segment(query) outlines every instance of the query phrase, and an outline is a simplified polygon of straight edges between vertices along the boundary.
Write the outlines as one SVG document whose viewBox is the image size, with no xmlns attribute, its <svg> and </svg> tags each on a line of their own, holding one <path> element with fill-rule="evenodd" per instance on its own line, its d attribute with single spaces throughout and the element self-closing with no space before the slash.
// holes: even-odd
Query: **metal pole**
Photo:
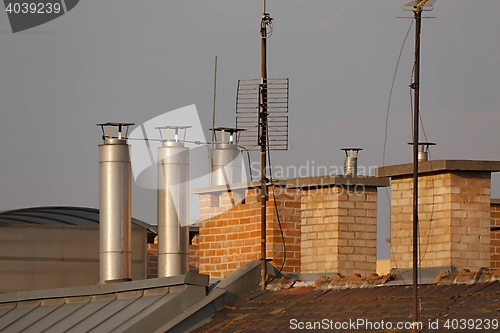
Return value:
<svg viewBox="0 0 500 333">
<path fill-rule="evenodd" d="M 261 26 L 261 76 L 259 122 L 260 132 L 260 136 L 259 141 L 261 149 L 261 289 L 265 291 L 266 283 L 266 212 L 267 190 L 266 167 L 267 129 L 267 58 L 267 45 L 266 26 L 265 19 L 266 15 L 265 10 L 266 6 L 265 4 L 266 0 L 263 0 L 263 12 Z"/>
<path fill-rule="evenodd" d="M 210 151 L 210 158 L 211 178 L 213 177 L 213 167 L 214 157 L 213 159 L 215 140 L 215 127 L 216 105 L 216 93 L 217 71 L 217 55 L 215 55 L 214 66 L 214 82 L 213 101 L 212 122 L 211 144 Z M 213 183 L 212 179 L 211 179 L 211 183 Z"/>
<path fill-rule="evenodd" d="M 215 126 L 216 106 L 216 93 L 217 73 L 217 55 L 215 56 L 214 65 L 214 83 L 213 102 L 212 122 L 212 133 L 211 140 L 212 150 L 215 142 Z"/>
<path fill-rule="evenodd" d="M 412 89 L 414 89 L 414 115 L 413 140 L 413 322 L 414 324 L 412 332 L 418 332 L 418 329 L 416 325 L 419 319 L 418 294 L 418 210 L 418 152 L 419 130 L 419 102 L 420 68 L 420 42 L 422 10 L 420 7 L 414 7 L 414 11 L 416 23 L 415 38 L 415 46 L 414 81 L 412 84 Z"/>
</svg>

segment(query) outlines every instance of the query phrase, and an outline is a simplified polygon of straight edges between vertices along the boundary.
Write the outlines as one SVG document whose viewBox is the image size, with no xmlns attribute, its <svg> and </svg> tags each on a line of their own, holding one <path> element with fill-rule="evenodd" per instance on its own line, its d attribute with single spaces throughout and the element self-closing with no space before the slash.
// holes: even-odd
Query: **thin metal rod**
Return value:
<svg viewBox="0 0 500 333">
<path fill-rule="evenodd" d="M 216 106 L 216 94 L 217 86 L 216 88 L 217 78 L 217 55 L 215 55 L 214 66 L 214 83 L 213 100 L 212 121 L 212 131 L 211 140 L 210 163 L 209 170 L 214 171 L 212 170 L 213 162 L 213 154 L 215 142 L 215 128 Z M 211 172 L 211 177 L 213 177 L 213 175 Z"/>
<path fill-rule="evenodd" d="M 420 46 L 421 24 L 421 16 L 422 12 L 421 8 L 415 8 L 414 11 L 416 23 L 415 36 L 415 67 L 414 80 L 412 87 L 414 90 L 413 139 L 413 322 L 414 324 L 412 332 L 418 332 L 417 324 L 419 320 L 418 283 L 418 231 L 418 152 L 419 130 L 419 101 L 420 79 Z"/>
<path fill-rule="evenodd" d="M 213 101 L 212 120 L 212 136 L 211 140 L 212 144 L 212 150 L 215 140 L 215 126 L 216 106 L 216 100 L 217 80 L 217 55 L 215 55 L 214 66 L 214 82 Z"/>
<path fill-rule="evenodd" d="M 259 140 L 261 151 L 261 289 L 265 291 L 266 285 L 266 214 L 267 188 L 266 169 L 267 129 L 267 49 L 266 24 L 261 23 L 261 66 L 260 111 L 259 116 L 260 136 Z M 265 0 L 263 0 L 263 13 L 262 17 L 264 20 L 265 8 Z"/>
</svg>

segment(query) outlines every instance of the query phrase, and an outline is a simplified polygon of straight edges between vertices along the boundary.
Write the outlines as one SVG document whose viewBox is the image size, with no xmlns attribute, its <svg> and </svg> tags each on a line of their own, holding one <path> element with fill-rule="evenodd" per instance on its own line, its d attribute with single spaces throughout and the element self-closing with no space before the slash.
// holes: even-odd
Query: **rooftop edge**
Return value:
<svg viewBox="0 0 500 333">
<path fill-rule="evenodd" d="M 463 171 L 496 172 L 500 171 L 500 161 L 470 160 L 435 160 L 433 161 L 427 161 L 419 162 L 418 166 L 419 168 L 419 173 L 429 173 L 443 171 Z M 413 174 L 413 163 L 403 164 L 380 167 L 376 169 L 376 177 L 392 177 L 409 175 Z"/>
</svg>

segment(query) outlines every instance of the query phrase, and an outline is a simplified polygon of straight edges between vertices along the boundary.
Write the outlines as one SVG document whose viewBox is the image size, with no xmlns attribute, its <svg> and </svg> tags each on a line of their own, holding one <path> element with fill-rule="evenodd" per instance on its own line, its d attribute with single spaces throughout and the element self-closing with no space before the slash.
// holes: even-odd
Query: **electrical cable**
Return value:
<svg viewBox="0 0 500 333">
<path fill-rule="evenodd" d="M 433 190 L 432 195 L 432 199 L 431 210 L 429 220 L 429 230 L 427 234 L 427 238 L 424 252 L 422 249 L 422 245 L 419 241 L 419 255 L 420 253 L 419 262 L 419 267 L 420 273 L 422 268 L 422 263 L 427 253 L 430 242 L 430 235 L 432 228 L 433 217 L 434 213 L 435 195 L 435 191 L 434 180 L 431 179 L 432 183 L 431 187 Z M 414 108 L 412 92 L 411 84 L 413 80 L 415 72 L 415 65 L 414 63 L 412 70 L 410 85 L 410 108 L 412 124 L 413 129 L 413 115 L 415 111 Z M 428 140 L 421 112 L 419 112 L 419 118 L 420 122 L 419 124 L 422 129 L 423 134 L 425 142 L 428 142 Z M 427 148 L 431 170 L 432 170 L 432 159 L 430 153 Z M 419 224 L 418 228 L 417 239 L 420 239 L 420 228 L 423 227 Z M 420 283 L 422 283 L 422 274 L 419 275 Z"/>
<path fill-rule="evenodd" d="M 262 38 L 266 38 L 266 39 L 271 37 L 273 32 L 274 26 L 274 21 L 270 16 L 268 13 L 264 13 L 261 22 L 261 32 L 260 34 Z M 270 28 L 268 33 L 267 29 L 268 25 Z"/>
<path fill-rule="evenodd" d="M 408 37 L 410 32 L 413 25 L 413 20 L 411 20 L 410 26 L 404 38 L 399 54 L 393 78 L 389 95 L 387 110 L 386 112 L 385 131 L 383 150 L 383 161 L 382 163 L 385 167 L 385 160 L 387 143 L 388 131 L 388 126 L 390 109 L 392 98 L 393 91 L 398 70 L 403 51 Z M 399 268 L 397 264 L 397 260 L 395 259 L 392 246 L 390 244 L 390 255 L 393 259 L 396 266 L 396 269 L 399 273 L 402 279 L 404 284 L 406 284 L 402 275 L 402 271 Z M 391 200 L 387 188 L 385 188 L 386 195 L 389 203 L 389 211 L 391 208 Z"/>
<path fill-rule="evenodd" d="M 142 138 L 127 138 L 127 140 L 140 141 L 152 141 L 161 142 L 166 141 L 161 139 Z M 196 145 L 206 145 L 213 144 L 210 142 L 205 142 L 196 140 L 194 141 L 186 140 L 182 140 L 182 142 L 195 144 Z"/>
<path fill-rule="evenodd" d="M 422 254 L 422 250 L 418 251 L 421 253 L 421 257 L 419 260 L 419 266 L 421 267 L 422 262 L 424 259 L 427 253 L 429 247 L 430 241 L 430 236 L 432 229 L 433 231 L 432 227 L 435 203 L 435 190 L 436 190 L 434 181 L 432 178 L 432 186 L 431 186 L 433 190 L 432 193 L 432 199 L 431 210 L 429 220 L 429 229 L 427 234 L 427 238 L 425 250 Z M 431 155 L 429 150 L 428 153 L 430 165 L 431 171 L 432 169 L 432 160 Z M 421 277 L 421 273 L 419 276 Z M 421 244 L 418 245 L 421 246 Z"/>
<path fill-rule="evenodd" d="M 396 66 L 393 78 L 389 95 L 387 111 L 386 110 L 385 132 L 384 140 L 383 153 L 383 166 L 385 166 L 385 161 L 386 151 L 388 132 L 388 125 L 390 108 L 392 99 L 393 91 L 393 90 L 395 83 L 400 62 L 405 45 L 410 32 L 413 25 L 413 20 L 411 20 L 411 23 L 409 28 L 404 38 L 403 43 L 400 50 Z"/>
<path fill-rule="evenodd" d="M 281 220 L 279 215 L 279 211 L 277 203 L 276 194 L 273 187 L 273 198 L 275 210 L 275 212 L 282 240 L 283 254 L 283 258 L 281 266 L 279 270 L 280 275 L 284 268 L 286 260 L 286 245 L 284 237 L 284 232 L 282 227 Z M 272 166 L 271 159 L 270 146 L 268 140 L 267 142 L 267 151 L 269 166 L 269 174 L 270 184 L 274 186 L 274 183 L 272 175 Z M 274 276 L 269 283 L 271 283 L 275 278 Z"/>
<path fill-rule="evenodd" d="M 250 177 L 250 181 L 253 181 L 253 178 L 251 164 L 251 160 L 249 150 L 244 147 L 240 147 L 242 146 L 239 147 L 247 153 L 248 168 Z"/>
</svg>

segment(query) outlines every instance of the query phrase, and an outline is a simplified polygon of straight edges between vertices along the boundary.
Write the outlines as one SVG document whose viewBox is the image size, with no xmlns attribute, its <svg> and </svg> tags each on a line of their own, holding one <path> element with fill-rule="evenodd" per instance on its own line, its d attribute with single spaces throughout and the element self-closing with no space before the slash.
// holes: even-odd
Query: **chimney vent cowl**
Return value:
<svg viewBox="0 0 500 333">
<path fill-rule="evenodd" d="M 358 166 L 357 168 L 358 157 L 359 151 L 363 150 L 360 148 L 343 148 L 341 150 L 345 151 L 346 158 L 345 156 L 344 167 L 344 175 L 349 176 L 357 176 L 357 172 Z"/>
</svg>

